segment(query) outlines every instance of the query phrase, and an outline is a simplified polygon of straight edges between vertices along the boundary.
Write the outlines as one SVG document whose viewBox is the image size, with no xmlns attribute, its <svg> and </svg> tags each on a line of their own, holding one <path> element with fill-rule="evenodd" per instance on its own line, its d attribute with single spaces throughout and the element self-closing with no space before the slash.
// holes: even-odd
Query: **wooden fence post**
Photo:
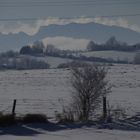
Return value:
<svg viewBox="0 0 140 140">
<path fill-rule="evenodd" d="M 104 95 L 103 100 L 103 118 L 105 122 L 107 118 L 107 108 L 106 101 L 106 97 Z"/>
<path fill-rule="evenodd" d="M 14 98 L 12 110 L 12 115 L 15 116 L 15 112 L 16 104 L 17 100 L 15 99 Z"/>
</svg>

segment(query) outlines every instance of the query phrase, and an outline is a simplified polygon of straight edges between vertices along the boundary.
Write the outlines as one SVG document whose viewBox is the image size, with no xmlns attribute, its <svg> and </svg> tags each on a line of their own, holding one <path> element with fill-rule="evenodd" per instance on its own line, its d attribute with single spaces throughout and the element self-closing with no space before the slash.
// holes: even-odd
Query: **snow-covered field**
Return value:
<svg viewBox="0 0 140 140">
<path fill-rule="evenodd" d="M 21 55 L 20 57 L 24 57 L 27 58 L 28 56 L 28 58 L 40 60 L 45 62 L 49 64 L 51 68 L 57 68 L 58 65 L 63 63 L 67 63 L 73 61 L 72 59 L 58 57 L 48 56 L 43 57 L 45 56 L 41 57 L 29 56 L 25 55 Z"/>
<path fill-rule="evenodd" d="M 57 111 L 57 109 L 70 100 L 70 95 L 72 91 L 70 80 L 70 70 L 64 69 L 49 69 L 45 70 L 35 70 L 13 71 L 0 71 L 0 110 L 5 111 L 10 111 L 13 99 L 17 99 L 17 106 L 16 110 L 18 114 L 23 114 L 27 112 L 43 112 L 49 115 Z M 112 92 L 108 96 L 108 100 L 110 100 L 110 104 L 116 106 L 118 105 L 126 109 L 128 108 L 131 113 L 140 111 L 140 92 L 139 94 L 140 88 L 140 65 L 115 65 L 109 67 L 108 75 L 107 78 L 112 86 Z"/>
<path fill-rule="evenodd" d="M 112 59 L 117 61 L 118 60 L 126 61 L 131 62 L 133 62 L 134 58 L 136 54 L 135 52 L 128 52 L 114 51 L 92 51 L 94 52 L 90 52 L 82 53 L 82 55 L 84 55 L 88 57 L 94 56 L 92 57 L 98 57 L 108 59 Z"/>
<path fill-rule="evenodd" d="M 72 61 L 72 59 L 65 58 L 55 57 L 49 56 L 45 56 L 47 57 L 39 57 L 36 59 L 41 60 L 46 62 L 51 65 L 49 66 L 52 68 L 57 68 L 58 65 L 63 63 L 67 63 Z"/>
<path fill-rule="evenodd" d="M 0 111 L 11 112 L 13 99 L 17 99 L 17 103 L 16 112 L 18 115 L 27 113 L 46 113 L 49 117 L 53 117 L 56 111 L 60 111 L 62 106 L 70 101 L 70 95 L 72 91 L 70 80 L 70 71 L 67 69 L 48 69 L 46 70 L 36 70 L 14 71 L 0 71 Z M 136 65 L 115 65 L 109 67 L 109 72 L 107 78 L 112 86 L 112 91 L 107 97 L 111 105 L 120 107 L 125 108 L 126 112 L 130 115 L 134 115 L 135 113 L 140 112 L 140 66 Z M 37 139 L 44 140 L 48 138 L 52 140 L 59 139 L 63 140 L 72 139 L 82 139 L 86 139 L 91 140 L 89 139 L 110 140 L 138 140 L 140 136 L 139 132 L 131 132 L 115 130 L 98 130 L 94 128 L 81 128 L 49 132 L 46 130 L 40 128 L 36 128 L 28 127 L 29 131 L 36 131 L 39 133 L 27 134 L 23 134 L 24 137 L 18 137 L 23 135 L 22 134 L 18 136 L 18 132 L 15 134 L 9 132 L 9 128 L 4 132 L 5 136 L 2 136 L 2 140 L 8 140 L 6 139 L 16 140 L 21 139 L 23 140 L 28 138 L 31 139 Z M 0 128 L 0 135 L 2 134 L 3 130 Z M 28 128 L 20 128 L 24 130 Z"/>
</svg>

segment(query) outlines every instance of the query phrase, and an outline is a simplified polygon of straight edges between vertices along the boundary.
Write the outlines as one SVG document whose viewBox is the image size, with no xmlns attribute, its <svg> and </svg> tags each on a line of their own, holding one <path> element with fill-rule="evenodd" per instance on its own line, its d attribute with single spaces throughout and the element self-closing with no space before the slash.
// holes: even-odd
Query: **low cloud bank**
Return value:
<svg viewBox="0 0 140 140">
<path fill-rule="evenodd" d="M 58 17 L 49 17 L 46 19 L 44 19 L 32 21 L 25 21 L 27 22 L 20 21 L 2 22 L 2 24 L 0 26 L 0 32 L 4 34 L 15 33 L 24 32 L 30 35 L 35 35 L 33 34 L 37 33 L 41 26 L 48 26 L 52 24 L 62 25 L 72 23 L 72 22 L 76 23 L 80 23 L 84 24 L 86 23 L 93 22 L 110 26 L 114 26 L 113 25 L 121 27 L 128 28 L 135 31 L 140 32 L 140 27 L 137 25 L 131 24 L 130 25 L 128 21 L 123 18 L 119 18 L 115 19 L 99 17 L 91 18 L 87 17 L 71 18 L 67 18 L 63 19 Z"/>
</svg>

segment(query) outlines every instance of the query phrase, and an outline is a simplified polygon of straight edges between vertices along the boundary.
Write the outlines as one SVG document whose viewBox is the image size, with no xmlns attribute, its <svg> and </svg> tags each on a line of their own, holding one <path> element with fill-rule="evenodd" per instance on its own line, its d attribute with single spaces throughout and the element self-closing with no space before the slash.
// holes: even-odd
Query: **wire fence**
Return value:
<svg viewBox="0 0 140 140">
<path fill-rule="evenodd" d="M 21 116 L 29 113 L 34 113 L 45 114 L 49 117 L 53 117 L 54 116 L 56 112 L 61 112 L 63 108 L 63 106 L 67 104 L 69 102 L 62 99 L 52 99 L 54 100 L 50 99 L 47 100 L 43 99 L 17 99 L 16 105 L 15 112 L 17 116 Z M 0 112 L 4 114 L 7 114 L 12 113 L 14 99 L 1 99 L 0 102 Z"/>
<path fill-rule="evenodd" d="M 62 112 L 64 108 L 62 107 L 66 106 L 65 107 L 69 105 L 70 101 L 71 100 L 65 99 L 47 99 L 49 100 L 43 99 L 17 99 L 16 102 L 15 112 L 16 116 L 24 116 L 26 114 L 43 114 L 47 115 L 48 118 L 54 118 L 56 114 L 56 113 L 60 113 Z M 14 99 L 0 99 L 0 112 L 4 114 L 11 114 L 13 109 L 13 107 Z M 102 105 L 101 107 L 95 116 L 100 116 L 102 112 Z M 75 111 L 74 112 L 75 114 Z"/>
<path fill-rule="evenodd" d="M 16 116 L 23 116 L 27 114 L 44 114 L 49 118 L 55 118 L 56 113 L 61 113 L 63 111 L 63 107 L 69 105 L 70 101 L 69 99 L 35 99 L 17 99 L 16 102 L 15 112 Z M 101 105 L 98 109 L 96 113 L 96 110 L 94 113 L 94 117 L 97 118 L 101 117 L 102 114 L 105 118 L 106 116 L 106 112 L 109 116 L 110 113 L 115 113 L 115 117 L 125 113 L 123 109 L 117 108 L 118 109 L 110 108 L 102 104 Z M 14 99 L 0 99 L 0 113 L 7 114 L 11 114 L 13 110 Z"/>
</svg>

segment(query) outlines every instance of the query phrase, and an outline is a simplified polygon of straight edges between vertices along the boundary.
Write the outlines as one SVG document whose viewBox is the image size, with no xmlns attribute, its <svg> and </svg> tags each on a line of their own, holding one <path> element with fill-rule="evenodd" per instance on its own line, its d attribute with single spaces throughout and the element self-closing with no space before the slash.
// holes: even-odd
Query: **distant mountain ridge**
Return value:
<svg viewBox="0 0 140 140">
<path fill-rule="evenodd" d="M 52 25 L 40 27 L 39 31 L 35 34 L 32 36 L 25 34 L 27 33 L 22 32 L 16 33 L 18 34 L 13 34 L 11 33 L 7 35 L 0 33 L 0 51 L 12 49 L 19 49 L 24 45 L 29 44 L 37 40 L 41 40 L 47 37 L 55 37 L 60 36 L 65 37 L 69 37 L 77 39 L 85 39 L 94 40 L 95 42 L 102 43 L 112 36 L 115 36 L 117 39 L 118 40 L 132 44 L 139 43 L 140 41 L 140 33 L 127 28 L 120 27 L 116 26 L 109 26 L 101 24 L 91 22 L 91 23 L 82 24 L 80 23 L 71 23 L 64 25 L 58 25 L 52 24 Z"/>
</svg>

